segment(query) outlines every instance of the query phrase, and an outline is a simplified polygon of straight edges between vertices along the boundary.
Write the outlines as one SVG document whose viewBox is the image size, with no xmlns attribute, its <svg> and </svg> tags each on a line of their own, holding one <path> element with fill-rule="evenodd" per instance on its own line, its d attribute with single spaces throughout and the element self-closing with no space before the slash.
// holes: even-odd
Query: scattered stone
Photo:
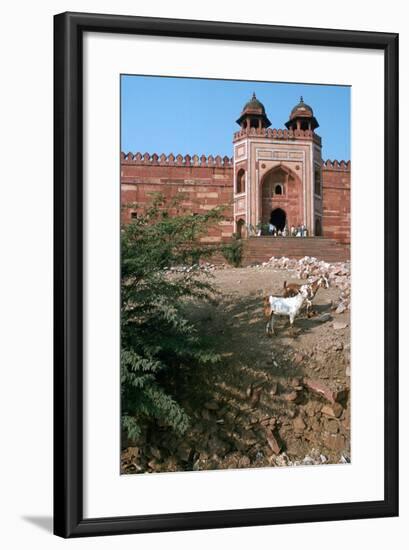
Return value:
<svg viewBox="0 0 409 550">
<path fill-rule="evenodd" d="M 179 467 L 178 462 L 175 457 L 170 457 L 164 461 L 162 465 L 162 470 L 168 472 L 166 471 L 174 472 L 179 470 Z"/>
<path fill-rule="evenodd" d="M 273 417 L 268 416 L 268 417 L 263 418 L 260 422 L 261 425 L 264 426 L 271 426 L 269 427 L 275 426 L 276 422 L 276 419 Z"/>
<path fill-rule="evenodd" d="M 279 455 L 273 458 L 274 464 L 277 466 L 281 467 L 293 465 L 289 458 L 285 452 L 284 452 Z"/>
<path fill-rule="evenodd" d="M 338 433 L 339 434 L 323 434 L 323 442 L 325 446 L 334 451 L 342 451 L 345 447 L 345 439 L 343 435 Z"/>
<path fill-rule="evenodd" d="M 135 461 L 139 456 L 140 454 L 140 449 L 141 448 L 133 446 L 135 447 L 128 447 L 122 454 L 123 459 L 128 460 L 131 462 Z"/>
<path fill-rule="evenodd" d="M 342 405 L 338 403 L 335 403 L 331 405 L 325 405 L 322 407 L 321 412 L 325 415 L 332 417 L 338 418 L 342 415 L 343 409 Z"/>
<path fill-rule="evenodd" d="M 243 456 L 239 459 L 238 466 L 238 467 L 243 468 L 249 467 L 251 463 L 251 461 L 249 457 L 247 456 Z"/>
<path fill-rule="evenodd" d="M 239 364 L 245 375 L 237 385 L 230 380 L 223 381 L 217 380 L 217 394 L 208 396 L 209 402 L 195 411 L 187 410 L 193 421 L 182 438 L 170 434 L 166 424 L 147 440 L 145 434 L 137 440 L 125 444 L 141 445 L 133 454 L 133 464 L 125 460 L 124 450 L 121 457 L 121 472 L 126 473 L 137 473 L 141 471 L 155 471 L 208 470 L 224 468 L 248 468 L 254 466 L 288 466 L 336 463 L 344 464 L 349 462 L 349 379 L 345 380 L 345 376 L 350 376 L 348 331 L 342 332 L 348 325 L 347 317 L 350 297 L 349 284 L 349 264 L 326 264 L 313 258 L 282 261 L 276 258 L 256 268 L 261 270 L 295 269 L 288 277 L 298 283 L 299 275 L 311 282 L 323 270 L 328 271 L 331 286 L 341 289 L 331 304 L 323 300 L 325 293 L 321 291 L 317 301 L 320 305 L 314 318 L 320 325 L 310 320 L 313 332 L 295 342 L 283 334 L 273 352 L 268 351 L 253 363 Z M 255 368 L 259 370 L 257 379 L 263 378 L 264 390 L 257 388 Z M 187 267 L 184 271 L 176 270 L 189 276 L 191 269 Z M 208 265 L 207 269 L 221 269 L 225 267 Z M 262 327 L 261 311 L 256 321 Z M 269 370 L 264 364 L 271 357 Z M 280 292 L 279 287 L 270 290 Z M 308 378 L 296 379 L 308 374 Z M 277 419 L 267 414 L 277 415 Z M 263 352 L 270 348 L 266 345 Z M 281 451 L 285 447 L 287 454 Z"/>
<path fill-rule="evenodd" d="M 296 400 L 298 396 L 298 392 L 296 391 L 292 391 L 283 395 L 283 399 L 287 401 L 291 402 Z"/>
<path fill-rule="evenodd" d="M 321 408 L 321 404 L 317 401 L 309 400 L 304 409 L 306 414 L 310 417 L 314 417 Z"/>
<path fill-rule="evenodd" d="M 302 433 L 305 429 L 306 425 L 303 419 L 299 416 L 298 416 L 294 419 L 293 424 L 294 432 L 299 434 Z"/>
<path fill-rule="evenodd" d="M 262 390 L 262 388 L 261 387 L 257 387 L 253 392 L 250 398 L 250 402 L 249 403 L 252 408 L 254 408 L 258 403 L 259 402 Z"/>
<path fill-rule="evenodd" d="M 335 434 L 338 433 L 339 429 L 338 422 L 334 419 L 327 419 L 326 424 L 325 422 L 325 427 L 331 434 Z"/>
<path fill-rule="evenodd" d="M 278 384 L 275 382 L 271 384 L 270 394 L 271 396 L 275 396 L 278 392 Z"/>
<path fill-rule="evenodd" d="M 281 446 L 277 439 L 273 433 L 273 431 L 268 429 L 267 431 L 266 429 L 266 437 L 268 444 L 270 448 L 275 454 L 279 454 L 280 450 L 281 450 Z"/>
<path fill-rule="evenodd" d="M 151 470 L 155 471 L 159 469 L 160 468 L 160 464 L 158 460 L 155 457 L 148 462 L 148 466 Z"/>
<path fill-rule="evenodd" d="M 324 384 L 320 381 L 306 378 L 304 381 L 304 383 L 309 389 L 333 403 L 335 402 L 335 398 L 334 394 L 331 389 Z"/>
</svg>

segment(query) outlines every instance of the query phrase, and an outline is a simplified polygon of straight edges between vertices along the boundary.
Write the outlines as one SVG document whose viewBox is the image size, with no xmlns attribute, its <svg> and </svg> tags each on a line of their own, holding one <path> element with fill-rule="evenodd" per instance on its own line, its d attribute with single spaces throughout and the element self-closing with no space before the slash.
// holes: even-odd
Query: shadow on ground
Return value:
<svg viewBox="0 0 409 550">
<path fill-rule="evenodd" d="M 47 532 L 52 533 L 53 531 L 53 518 L 50 516 L 22 516 L 22 519 L 27 522 L 32 524 Z"/>
</svg>

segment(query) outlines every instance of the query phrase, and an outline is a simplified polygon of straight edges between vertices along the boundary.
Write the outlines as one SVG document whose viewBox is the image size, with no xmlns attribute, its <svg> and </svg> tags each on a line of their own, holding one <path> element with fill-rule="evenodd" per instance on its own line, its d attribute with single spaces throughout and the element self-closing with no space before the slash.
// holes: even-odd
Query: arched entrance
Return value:
<svg viewBox="0 0 409 550">
<path fill-rule="evenodd" d="M 236 223 L 236 233 L 238 238 L 243 238 L 244 236 L 244 229 L 245 223 L 243 219 L 239 219 Z"/>
<path fill-rule="evenodd" d="M 274 225 L 276 227 L 277 231 L 283 231 L 284 228 L 286 224 L 286 215 L 285 211 L 280 208 L 275 209 L 271 211 L 270 219 L 270 223 Z"/>
<path fill-rule="evenodd" d="M 300 177 L 293 170 L 282 164 L 270 169 L 262 178 L 260 193 L 259 221 L 265 226 L 271 222 L 276 226 L 278 230 L 283 231 L 285 224 L 296 223 L 303 218 L 303 190 Z"/>
</svg>

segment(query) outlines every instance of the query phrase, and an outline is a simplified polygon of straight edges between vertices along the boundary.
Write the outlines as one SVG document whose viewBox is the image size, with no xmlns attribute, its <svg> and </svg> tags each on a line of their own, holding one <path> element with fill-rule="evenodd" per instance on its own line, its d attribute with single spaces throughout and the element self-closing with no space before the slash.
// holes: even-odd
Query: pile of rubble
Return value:
<svg viewBox="0 0 409 550">
<path fill-rule="evenodd" d="M 249 387 L 241 398 L 243 406 L 240 411 L 234 410 L 226 397 L 205 402 L 200 409 L 189 411 L 192 417 L 191 428 L 182 436 L 178 436 L 163 428 L 150 433 L 149 442 L 145 434 L 136 445 L 123 450 L 121 463 L 122 473 L 132 473 L 219 469 L 276 466 L 290 466 L 344 463 L 349 462 L 349 391 L 347 387 L 330 384 L 308 377 L 283 378 L 277 383 L 267 379 Z M 266 411 L 272 408 L 276 411 L 272 414 Z"/>
<path fill-rule="evenodd" d="M 326 464 L 328 461 L 327 457 L 321 453 L 316 449 L 312 449 L 310 453 L 301 460 L 291 460 L 285 452 L 282 453 L 276 457 L 274 461 L 274 465 L 279 466 L 300 466 L 319 465 Z M 347 453 L 341 455 L 339 462 L 341 464 L 347 464 L 351 462 L 349 457 Z"/>
<path fill-rule="evenodd" d="M 305 279 L 310 282 L 320 276 L 326 276 L 331 287 L 336 287 L 340 289 L 339 301 L 333 306 L 337 313 L 342 313 L 350 308 L 350 296 L 351 292 L 350 275 L 350 262 L 345 262 L 329 263 L 316 258 L 307 256 L 298 260 L 285 257 L 273 257 L 268 262 L 264 262 L 260 267 L 262 268 L 284 270 L 293 270 L 298 278 Z"/>
<path fill-rule="evenodd" d="M 200 271 L 203 272 L 210 272 L 216 269 L 220 268 L 220 266 L 207 262 L 199 263 L 201 264 L 185 265 L 174 266 L 168 267 L 163 267 L 163 271 L 170 273 L 191 273 Z"/>
</svg>

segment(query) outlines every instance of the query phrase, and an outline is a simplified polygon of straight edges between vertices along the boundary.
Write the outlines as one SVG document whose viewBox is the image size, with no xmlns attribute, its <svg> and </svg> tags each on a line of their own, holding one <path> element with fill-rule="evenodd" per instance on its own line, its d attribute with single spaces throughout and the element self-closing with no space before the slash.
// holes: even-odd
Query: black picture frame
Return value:
<svg viewBox="0 0 409 550">
<path fill-rule="evenodd" d="M 54 18 L 54 238 L 54 533 L 62 537 L 73 537 L 229 527 L 398 516 L 398 34 L 386 33 L 290 27 L 78 13 L 62 13 Z M 85 31 L 224 40 L 372 49 L 384 51 L 385 90 L 385 170 L 384 177 L 385 199 L 385 244 L 384 269 L 385 279 L 384 430 L 384 500 L 378 501 L 231 510 L 83 519 L 83 390 L 82 377 L 83 355 L 83 193 L 82 178 L 83 154 L 82 124 L 83 110 L 83 89 L 82 38 Z"/>
</svg>

